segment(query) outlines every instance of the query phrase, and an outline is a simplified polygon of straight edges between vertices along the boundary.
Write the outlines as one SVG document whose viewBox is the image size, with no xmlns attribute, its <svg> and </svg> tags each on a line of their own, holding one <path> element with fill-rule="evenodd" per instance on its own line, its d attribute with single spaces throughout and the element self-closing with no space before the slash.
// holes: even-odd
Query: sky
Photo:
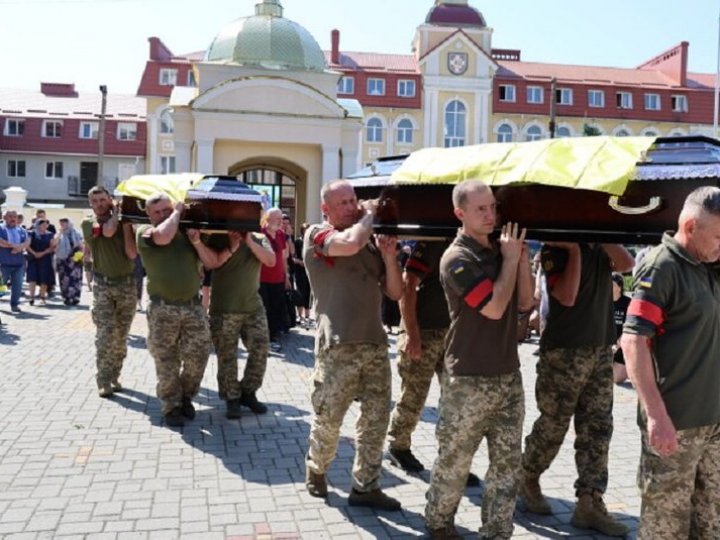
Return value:
<svg viewBox="0 0 720 540">
<path fill-rule="evenodd" d="M 148 56 L 148 37 L 157 36 L 176 54 L 205 50 L 225 24 L 254 13 L 255 0 L 0 0 L 0 87 L 39 90 L 40 81 L 74 83 L 79 91 L 96 91 L 104 83 L 111 93 L 135 94 Z M 682 41 L 689 41 L 689 72 L 715 73 L 717 66 L 720 0 L 470 0 L 470 4 L 482 12 L 493 32 L 493 48 L 521 49 L 523 61 L 620 67 L 634 67 Z M 323 49 L 330 49 L 330 32 L 334 27 L 341 31 L 340 50 L 409 54 L 415 28 L 423 22 L 434 0 L 282 0 L 284 15 L 307 28 Z"/>
</svg>

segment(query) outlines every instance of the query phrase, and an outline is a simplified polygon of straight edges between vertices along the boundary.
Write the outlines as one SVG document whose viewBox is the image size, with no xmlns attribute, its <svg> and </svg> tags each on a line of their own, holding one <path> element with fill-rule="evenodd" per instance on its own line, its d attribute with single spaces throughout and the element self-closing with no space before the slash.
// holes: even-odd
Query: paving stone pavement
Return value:
<svg viewBox="0 0 720 540">
<path fill-rule="evenodd" d="M 94 379 L 94 329 L 88 307 L 92 294 L 84 290 L 81 305 L 70 309 L 56 299 L 43 306 L 22 304 L 22 314 L 11 314 L 7 296 L 0 298 L 0 456 L 0 539 L 176 539 L 282 540 L 307 539 L 411 538 L 425 535 L 422 517 L 429 472 L 413 477 L 384 461 L 382 485 L 403 503 L 403 512 L 387 513 L 347 506 L 353 455 L 353 431 L 359 408 L 354 404 L 343 425 L 338 454 L 328 475 L 331 491 L 327 502 L 308 496 L 304 489 L 304 463 L 311 413 L 308 384 L 313 362 L 313 337 L 308 331 L 294 330 L 285 338 L 283 353 L 270 355 L 264 386 L 257 395 L 269 404 L 270 413 L 258 417 L 248 411 L 240 420 L 227 420 L 217 393 L 215 356 L 211 357 L 196 404 L 198 417 L 179 431 L 164 427 L 155 390 L 154 365 L 145 345 L 146 318 L 138 312 L 133 324 L 122 379 L 126 389 L 108 401 L 97 397 Z M 606 498 L 608 509 L 636 530 L 640 499 L 635 483 L 640 438 L 635 421 L 635 394 L 631 387 L 617 387 L 615 393 L 615 428 L 610 457 L 610 483 Z M 605 538 L 572 528 L 574 466 L 572 425 L 565 444 L 541 483 L 556 513 L 543 517 L 523 513 L 519 502 L 514 538 Z M 439 389 L 435 383 L 412 443 L 415 452 L 429 470 L 436 453 L 435 427 Z M 461 504 L 455 521 L 466 538 L 474 538 L 479 527 L 482 488 L 470 488 Z M 527 407 L 525 433 L 537 416 L 534 397 L 536 342 L 520 346 Z M 487 467 L 487 449 L 483 443 L 472 468 L 482 478 Z M 394 396 L 400 390 L 394 359 L 395 337 L 391 335 Z"/>
</svg>

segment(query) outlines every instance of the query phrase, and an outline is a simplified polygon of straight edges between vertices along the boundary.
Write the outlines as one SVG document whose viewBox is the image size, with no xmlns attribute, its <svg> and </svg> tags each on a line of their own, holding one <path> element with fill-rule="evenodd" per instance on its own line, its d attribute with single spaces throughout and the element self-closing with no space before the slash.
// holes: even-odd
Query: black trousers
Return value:
<svg viewBox="0 0 720 540">
<path fill-rule="evenodd" d="M 269 334 L 271 340 L 275 340 L 279 339 L 284 326 L 285 292 L 285 283 L 261 283 L 259 291 L 267 314 Z"/>
</svg>

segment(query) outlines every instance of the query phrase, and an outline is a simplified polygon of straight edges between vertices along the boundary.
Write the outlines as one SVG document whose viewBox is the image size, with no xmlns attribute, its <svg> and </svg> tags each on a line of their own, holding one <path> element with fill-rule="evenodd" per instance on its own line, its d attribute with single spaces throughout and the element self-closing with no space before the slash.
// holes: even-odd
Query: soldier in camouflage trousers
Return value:
<svg viewBox="0 0 720 540">
<path fill-rule="evenodd" d="M 638 418 L 642 439 L 642 447 L 638 478 L 642 499 L 638 536 L 639 540 L 720 539 L 720 363 L 717 358 L 720 347 L 720 275 L 716 270 L 720 256 L 720 188 L 707 186 L 696 189 L 688 196 L 679 216 L 677 232 L 664 235 L 660 244 L 643 258 L 635 275 L 634 291 L 623 330 L 622 346 L 629 375 L 637 391 L 640 406 Z"/>
<path fill-rule="evenodd" d="M 352 506 L 362 506 L 397 512 L 401 507 L 400 502 L 386 495 L 379 487 L 383 443 L 389 420 L 391 380 L 387 340 L 380 316 L 383 293 L 393 300 L 398 300 L 402 293 L 402 277 L 397 258 L 396 237 L 373 237 L 372 225 L 377 202 L 367 201 L 359 205 L 352 185 L 346 181 L 336 181 L 325 185 L 321 191 L 321 210 L 327 221 L 308 228 L 304 237 L 303 258 L 315 299 L 314 306 L 318 322 L 315 346 L 316 362 L 311 396 L 313 413 L 306 464 L 306 488 L 311 496 L 328 497 L 326 473 L 336 453 L 341 425 L 351 403 L 357 397 L 360 402 L 360 415 L 356 423 L 356 454 L 352 474 L 352 488 L 347 501 Z"/>
<path fill-rule="evenodd" d="M 217 377 L 220 397 L 226 401 L 226 416 L 232 420 L 241 417 L 241 406 L 245 406 L 257 414 L 267 413 L 267 407 L 257 399 L 256 392 L 261 387 L 266 368 L 269 343 L 269 334 L 266 312 L 258 290 L 261 264 L 269 267 L 275 264 L 276 256 L 265 235 L 247 233 L 231 232 L 225 238 L 213 237 L 208 239 L 209 245 L 231 252 L 231 257 L 220 267 L 213 271 L 210 310 L 210 327 L 218 361 Z M 240 338 L 247 351 L 247 357 L 243 379 L 238 381 L 237 345 Z"/>
<path fill-rule="evenodd" d="M 439 267 L 440 280 L 447 299 L 450 321 L 444 357 L 445 371 L 443 377 L 436 436 L 438 443 L 438 455 L 433 466 L 425 511 L 426 525 L 433 539 L 461 538 L 454 523 L 473 458 L 483 439 L 487 439 L 490 465 L 486 476 L 482 505 L 482 523 L 479 538 L 509 539 L 513 532 L 513 518 L 521 457 L 521 440 L 524 415 L 524 394 L 519 366 L 516 335 L 518 309 L 526 310 L 531 306 L 533 289 L 527 248 L 524 242 L 525 231 L 512 222 L 503 227 L 499 242 L 490 238 L 497 219 L 495 199 L 489 187 L 479 181 L 467 180 L 453 188 L 453 203 L 455 214 L 462 224 L 455 239 L 442 256 Z"/>
<path fill-rule="evenodd" d="M 96 336 L 95 340 L 97 372 L 96 379 L 99 397 L 107 398 L 122 388 L 119 379 L 127 349 L 127 339 L 135 312 L 136 300 L 133 274 L 134 262 L 137 252 L 131 223 L 118 223 L 118 210 L 114 205 L 109 193 L 104 187 L 94 186 L 88 193 L 89 202 L 95 216 L 83 220 L 81 227 L 86 247 L 91 251 L 94 262 L 94 279 L 96 286 L 93 292 L 92 319 L 96 327 Z"/>
<path fill-rule="evenodd" d="M 575 458 L 578 476 L 574 486 L 578 499 L 571 522 L 577 528 L 597 530 L 609 536 L 624 536 L 629 530 L 626 525 L 610 516 L 602 498 L 608 483 L 608 452 L 613 429 L 613 393 L 612 346 L 617 340 L 613 317 L 611 271 L 625 272 L 632 268 L 634 260 L 622 246 L 593 244 L 553 244 L 544 246 L 541 257 L 549 292 L 549 312 L 540 345 L 540 358 L 537 365 L 536 400 L 540 415 L 526 439 L 520 492 L 528 511 L 540 514 L 552 514 L 552 508 L 541 492 L 539 477 L 550 465 L 558 453 L 573 417 L 575 429 Z"/>
</svg>

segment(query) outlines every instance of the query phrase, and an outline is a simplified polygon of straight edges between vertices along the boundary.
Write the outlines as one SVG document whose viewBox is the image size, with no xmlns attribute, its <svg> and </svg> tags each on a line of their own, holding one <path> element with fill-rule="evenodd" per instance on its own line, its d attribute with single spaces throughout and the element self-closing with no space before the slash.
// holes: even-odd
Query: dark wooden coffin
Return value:
<svg viewBox="0 0 720 540">
<path fill-rule="evenodd" d="M 601 192 L 536 184 L 516 184 L 508 186 L 492 186 L 498 203 L 499 225 L 510 220 L 528 228 L 528 238 L 540 240 L 598 241 L 612 243 L 658 243 L 664 231 L 676 229 L 678 216 L 687 195 L 697 187 L 709 185 L 720 186 L 720 142 L 705 136 L 659 138 L 649 152 L 646 160 L 637 166 L 635 178 L 630 181 L 624 195 L 617 197 Z M 377 232 L 407 237 L 454 237 L 459 223 L 453 213 L 451 194 L 454 184 L 390 184 L 391 172 L 402 164 L 404 156 L 382 160 L 374 166 L 350 178 L 360 199 L 379 198 L 379 206 L 374 227 Z"/>
<path fill-rule="evenodd" d="M 261 195 L 234 177 L 213 175 L 203 176 L 188 193 L 185 199 L 185 209 L 180 224 L 181 229 L 194 228 L 209 231 L 227 231 L 231 230 L 248 231 L 259 231 L 262 212 Z M 137 223 L 150 223 L 145 210 L 145 198 L 123 195 L 121 201 L 121 220 Z"/>
</svg>

